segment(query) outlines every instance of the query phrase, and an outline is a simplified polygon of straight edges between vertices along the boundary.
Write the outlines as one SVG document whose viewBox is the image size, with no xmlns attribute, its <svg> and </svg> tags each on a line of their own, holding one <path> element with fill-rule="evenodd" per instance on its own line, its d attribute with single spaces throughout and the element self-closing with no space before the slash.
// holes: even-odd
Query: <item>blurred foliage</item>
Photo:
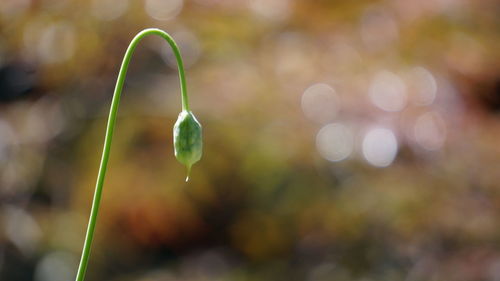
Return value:
<svg viewBox="0 0 500 281">
<path fill-rule="evenodd" d="M 500 75 L 499 2 L 492 0 L 388 0 L 384 1 L 228 0 L 83 0 L 63 1 L 1 0 L 0 5 L 0 280 L 70 281 L 75 276 L 91 202 L 110 100 L 118 69 L 129 41 L 142 28 L 157 27 L 166 30 L 178 41 L 187 65 L 188 89 L 193 110 L 204 127 L 204 157 L 193 169 L 190 183 L 184 183 L 184 167 L 174 160 L 171 129 L 181 106 L 175 61 L 167 45 L 159 38 L 144 39 L 134 55 L 124 91 L 87 280 L 188 281 L 212 280 L 258 281 L 301 280 L 316 281 L 385 280 L 500 280 Z"/>
</svg>

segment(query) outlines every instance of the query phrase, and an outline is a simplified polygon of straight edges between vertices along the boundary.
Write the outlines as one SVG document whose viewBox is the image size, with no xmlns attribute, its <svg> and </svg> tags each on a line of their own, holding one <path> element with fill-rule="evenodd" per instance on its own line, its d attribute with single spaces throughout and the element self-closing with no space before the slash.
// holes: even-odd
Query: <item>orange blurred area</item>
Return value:
<svg viewBox="0 0 500 281">
<path fill-rule="evenodd" d="M 146 38 L 139 44 L 130 65 L 121 102 L 88 273 L 86 280 L 161 281 L 355 281 L 500 280 L 500 21 L 498 0 L 449 0 L 319 1 L 295 0 L 78 0 L 68 1 L 0 0 L 0 281 L 73 281 L 83 244 L 103 142 L 109 106 L 122 58 L 131 39 L 144 28 L 157 27 L 174 36 L 184 57 L 191 108 L 204 127 L 204 156 L 193 168 L 189 182 L 185 184 L 185 168 L 174 159 L 171 129 L 182 106 L 175 56 L 161 38 Z"/>
</svg>

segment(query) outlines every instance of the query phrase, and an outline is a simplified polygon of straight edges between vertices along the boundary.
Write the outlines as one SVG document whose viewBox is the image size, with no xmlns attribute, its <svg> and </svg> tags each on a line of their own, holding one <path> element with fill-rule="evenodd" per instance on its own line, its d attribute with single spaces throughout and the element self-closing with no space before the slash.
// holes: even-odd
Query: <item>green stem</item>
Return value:
<svg viewBox="0 0 500 281">
<path fill-rule="evenodd" d="M 133 52 L 141 39 L 149 35 L 157 35 L 165 39 L 171 47 L 176 58 L 178 67 L 183 110 L 189 111 L 188 95 L 186 89 L 186 82 L 183 63 L 179 48 L 171 36 L 165 32 L 159 29 L 145 29 L 136 35 L 131 42 L 124 56 L 117 80 L 111 105 L 106 131 L 104 145 L 92 206 L 81 259 L 76 278 L 76 281 L 83 281 L 85 276 L 90 254 L 101 198 L 103 185 L 107 168 L 107 164 L 109 159 L 112 138 L 115 125 L 118 107 L 127 71 Z"/>
</svg>

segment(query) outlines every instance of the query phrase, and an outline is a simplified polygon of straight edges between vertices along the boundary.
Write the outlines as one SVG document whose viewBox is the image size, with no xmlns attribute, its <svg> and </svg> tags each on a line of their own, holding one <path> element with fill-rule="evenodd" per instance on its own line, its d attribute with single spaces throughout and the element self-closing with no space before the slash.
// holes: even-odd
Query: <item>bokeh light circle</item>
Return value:
<svg viewBox="0 0 500 281">
<path fill-rule="evenodd" d="M 145 5 L 145 9 L 148 15 L 157 20 L 169 20 L 175 18 L 181 11 L 183 7 L 183 0 L 170 0 L 166 1 L 162 0 L 146 0 Z"/>
<path fill-rule="evenodd" d="M 50 25 L 43 29 L 38 40 L 37 51 L 38 58 L 43 62 L 47 64 L 61 63 L 71 58 L 74 54 L 76 46 L 76 33 L 72 24 L 65 22 L 58 22 Z"/>
<path fill-rule="evenodd" d="M 313 121 L 320 123 L 326 123 L 332 121 L 336 116 L 340 108 L 340 99 L 333 88 L 326 84 L 322 83 L 318 83 L 311 86 L 305 90 L 302 96 L 301 105 L 303 111 L 306 117 Z"/>
<path fill-rule="evenodd" d="M 428 70 L 422 67 L 416 67 L 411 69 L 409 73 L 409 78 L 408 89 L 411 94 L 412 102 L 416 105 L 424 106 L 429 105 L 433 103 L 436 97 L 437 91 L 437 83 L 435 78 L 432 73 Z"/>
<path fill-rule="evenodd" d="M 291 11 L 291 5 L 290 0 L 249 0 L 248 3 L 251 10 L 257 15 L 268 20 L 279 22 L 284 21 L 290 17 Z"/>
<path fill-rule="evenodd" d="M 71 254 L 66 252 L 59 251 L 50 253 L 41 258 L 40 262 L 37 265 L 35 271 L 35 281 L 60 281 L 71 280 L 74 276 L 75 272 L 77 268 L 77 260 L 75 256 Z"/>
<path fill-rule="evenodd" d="M 335 162 L 343 160 L 350 156 L 353 150 L 354 139 L 353 134 L 347 126 L 337 123 L 325 125 L 318 133 L 316 139 L 316 145 L 319 152 L 322 157 L 330 161 Z"/>
<path fill-rule="evenodd" d="M 362 152 L 364 157 L 367 162 L 374 166 L 379 167 L 386 167 L 390 165 L 394 160 L 397 154 L 398 148 L 398 142 L 392 130 L 384 128 L 371 128 L 365 135 L 362 142 Z"/>
<path fill-rule="evenodd" d="M 444 121 L 438 113 L 434 112 L 427 112 L 418 117 L 415 124 L 414 129 L 414 136 L 417 143 L 423 148 L 431 151 L 440 149 L 443 145 L 446 138 L 446 129 Z"/>
<path fill-rule="evenodd" d="M 400 110 L 404 109 L 407 103 L 407 99 L 406 86 L 402 79 L 397 75 L 391 72 L 383 70 L 377 73 L 373 79 L 370 86 L 369 91 L 369 97 L 373 104 L 383 110 L 391 112 L 402 111 Z"/>
</svg>

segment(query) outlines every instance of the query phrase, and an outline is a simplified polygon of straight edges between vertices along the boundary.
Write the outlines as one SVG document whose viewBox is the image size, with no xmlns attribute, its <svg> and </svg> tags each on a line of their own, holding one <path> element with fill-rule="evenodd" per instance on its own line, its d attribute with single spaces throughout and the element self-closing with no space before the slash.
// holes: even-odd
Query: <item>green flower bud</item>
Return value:
<svg viewBox="0 0 500 281">
<path fill-rule="evenodd" d="M 174 151 L 177 160 L 187 166 L 187 176 L 186 181 L 188 181 L 191 168 L 191 166 L 200 160 L 202 155 L 202 129 L 201 125 L 190 111 L 183 110 L 179 115 L 173 129 Z"/>
</svg>

